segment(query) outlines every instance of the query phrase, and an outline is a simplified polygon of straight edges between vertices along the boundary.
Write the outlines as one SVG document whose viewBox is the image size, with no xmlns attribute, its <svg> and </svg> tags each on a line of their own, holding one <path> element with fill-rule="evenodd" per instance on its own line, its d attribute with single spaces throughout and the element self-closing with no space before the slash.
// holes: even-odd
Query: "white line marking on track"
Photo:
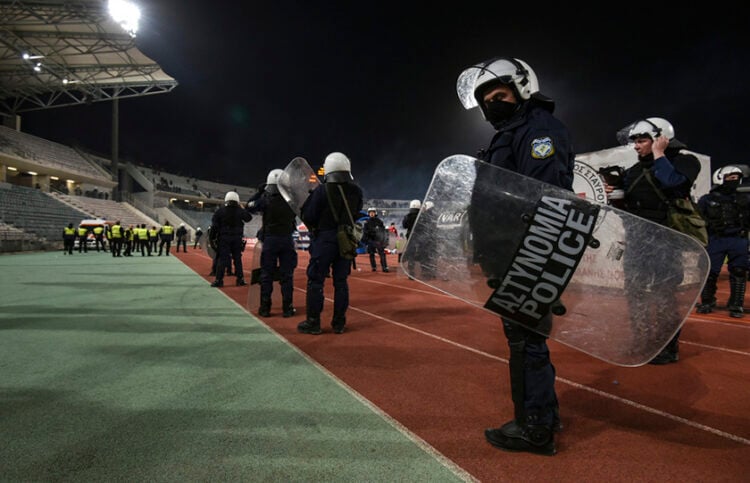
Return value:
<svg viewBox="0 0 750 483">
<path fill-rule="evenodd" d="M 627 399 L 557 376 L 556 380 L 577 388 L 630 406 L 692 427 L 745 445 L 750 445 L 750 440 L 734 434 L 728 433 L 712 427 L 697 423 L 670 413 L 641 404 L 631 400 Z M 508 364 L 509 360 L 476 349 L 407 325 L 378 315 L 361 309 L 355 308 L 350 306 L 350 309 L 389 323 L 421 334 L 446 343 L 469 351 L 482 356 Z"/>
</svg>

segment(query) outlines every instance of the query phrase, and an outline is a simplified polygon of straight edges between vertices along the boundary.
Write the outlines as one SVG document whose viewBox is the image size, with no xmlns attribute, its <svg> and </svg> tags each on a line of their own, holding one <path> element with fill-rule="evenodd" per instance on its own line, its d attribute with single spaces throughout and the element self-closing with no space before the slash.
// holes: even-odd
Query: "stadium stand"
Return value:
<svg viewBox="0 0 750 483">
<path fill-rule="evenodd" d="M 40 244 L 39 248 L 55 249 L 62 246 L 62 239 L 61 234 L 63 227 L 70 223 L 76 224 L 81 220 L 89 217 L 86 213 L 52 198 L 40 190 L 0 182 L 0 219 L 3 223 L 23 232 L 34 236 Z M 3 243 L 0 251 L 14 251 Z"/>
<path fill-rule="evenodd" d="M 99 180 L 105 185 L 110 181 L 104 171 L 96 167 L 73 148 L 25 133 L 0 125 L 0 152 L 9 156 L 37 163 L 41 163 L 47 166 L 89 178 L 93 180 Z"/>
<path fill-rule="evenodd" d="M 66 195 L 58 192 L 51 192 L 50 196 L 85 213 L 87 218 L 100 218 L 110 221 L 115 221 L 119 220 L 124 225 L 132 225 L 145 223 L 149 226 L 158 224 L 156 221 L 132 207 L 128 204 L 104 199 L 79 196 Z"/>
</svg>

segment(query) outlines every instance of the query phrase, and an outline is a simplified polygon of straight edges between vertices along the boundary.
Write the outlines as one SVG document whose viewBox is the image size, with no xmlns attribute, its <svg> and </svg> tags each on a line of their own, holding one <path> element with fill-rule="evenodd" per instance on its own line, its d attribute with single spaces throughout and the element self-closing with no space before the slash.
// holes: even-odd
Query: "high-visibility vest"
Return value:
<svg viewBox="0 0 750 483">
<path fill-rule="evenodd" d="M 121 238 L 122 236 L 122 229 L 121 225 L 116 224 L 111 226 L 111 237 L 114 238 Z"/>
<path fill-rule="evenodd" d="M 156 238 L 158 234 L 158 230 L 154 229 L 150 229 L 152 230 L 149 230 L 149 237 L 152 238 Z"/>
<path fill-rule="evenodd" d="M 170 225 L 166 225 L 161 228 L 162 234 L 166 235 L 170 235 L 173 233 L 174 227 Z"/>
<path fill-rule="evenodd" d="M 104 228 L 100 226 L 97 226 L 93 228 L 93 233 L 98 236 L 102 234 L 104 230 Z"/>
<path fill-rule="evenodd" d="M 76 228 L 66 227 L 64 229 L 64 235 L 67 236 L 75 236 L 76 232 Z"/>
<path fill-rule="evenodd" d="M 78 236 L 80 237 L 85 237 L 88 231 L 87 229 L 83 227 L 79 227 L 78 230 Z"/>
<path fill-rule="evenodd" d="M 145 228 L 138 228 L 136 231 L 138 232 L 138 236 L 140 240 L 147 240 L 148 238 L 148 230 Z"/>
</svg>

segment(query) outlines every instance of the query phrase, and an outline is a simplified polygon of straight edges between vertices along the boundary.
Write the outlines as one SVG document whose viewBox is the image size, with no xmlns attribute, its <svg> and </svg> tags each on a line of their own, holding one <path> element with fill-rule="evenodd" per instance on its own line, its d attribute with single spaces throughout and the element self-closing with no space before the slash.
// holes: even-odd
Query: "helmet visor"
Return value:
<svg viewBox="0 0 750 483">
<path fill-rule="evenodd" d="M 457 82 L 457 94 L 461 103 L 465 109 L 469 109 L 479 106 L 474 95 L 476 80 L 479 74 L 482 70 L 481 66 L 477 66 L 475 65 L 464 70 L 459 76 Z"/>
<path fill-rule="evenodd" d="M 629 124 L 618 130 L 616 134 L 616 138 L 619 144 L 624 146 L 632 143 L 634 141 L 630 137 L 630 133 L 632 129 L 638 121 L 636 121 Z"/>
</svg>

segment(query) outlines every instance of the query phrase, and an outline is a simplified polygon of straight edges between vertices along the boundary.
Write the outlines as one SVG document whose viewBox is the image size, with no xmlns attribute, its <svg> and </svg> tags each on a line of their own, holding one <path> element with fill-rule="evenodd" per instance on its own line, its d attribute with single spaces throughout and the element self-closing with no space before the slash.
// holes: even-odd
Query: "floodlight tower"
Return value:
<svg viewBox="0 0 750 483">
<path fill-rule="evenodd" d="M 109 0 L 108 5 L 108 10 L 111 18 L 121 26 L 130 36 L 134 38 L 138 29 L 138 23 L 140 19 L 140 9 L 133 3 L 126 0 Z M 113 198 L 117 201 L 122 201 L 122 197 L 120 187 L 119 164 L 119 100 L 116 96 L 112 102 L 112 145 L 111 162 L 113 177 L 113 181 L 116 183 L 113 194 Z"/>
</svg>

